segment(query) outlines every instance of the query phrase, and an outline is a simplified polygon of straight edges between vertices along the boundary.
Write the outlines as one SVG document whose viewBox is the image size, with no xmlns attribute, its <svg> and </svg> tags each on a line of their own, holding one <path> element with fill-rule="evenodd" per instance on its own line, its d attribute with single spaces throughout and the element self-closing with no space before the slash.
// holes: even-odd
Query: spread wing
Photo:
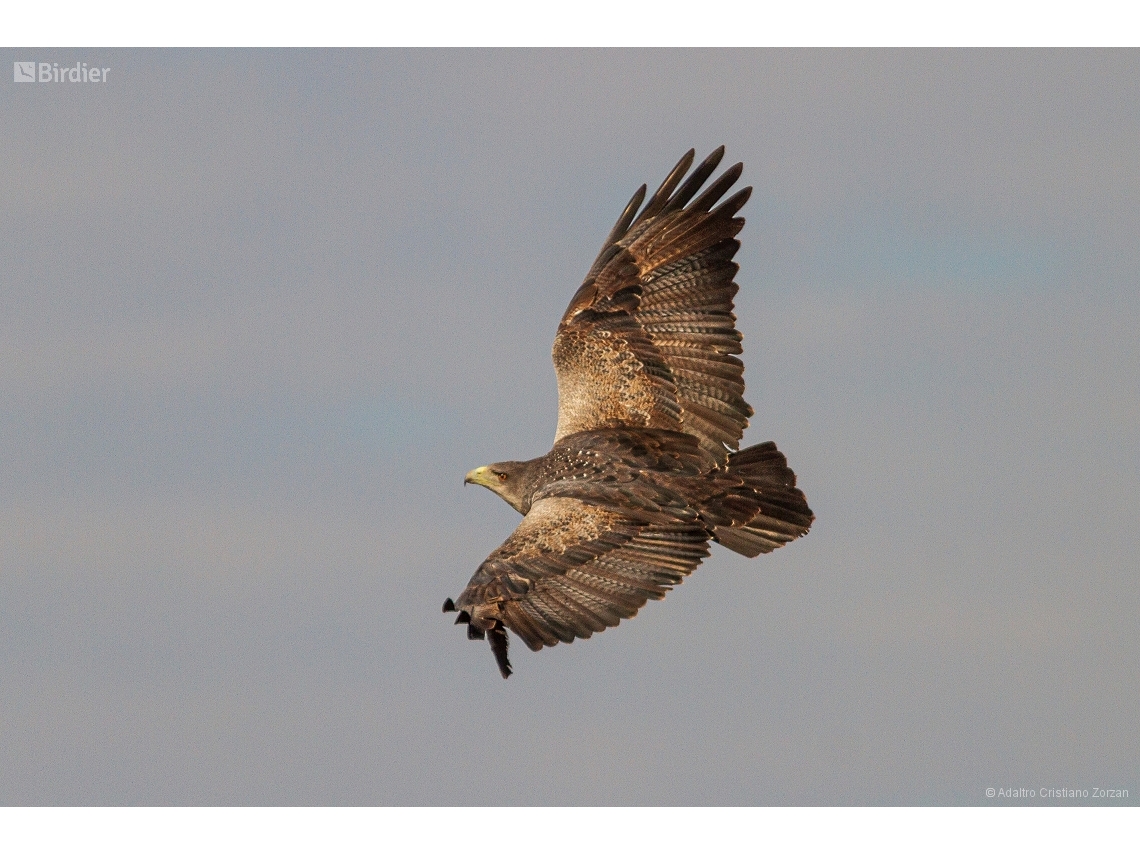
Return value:
<svg viewBox="0 0 1140 855">
<path fill-rule="evenodd" d="M 738 359 L 741 337 L 735 326 L 733 299 L 738 289 L 733 279 L 739 266 L 732 260 L 740 244 L 735 238 L 745 221 L 735 216 L 749 198 L 751 187 L 742 189 L 713 208 L 741 175 L 742 164 L 734 165 L 697 196 L 724 156 L 723 146 L 714 152 L 682 183 L 695 155 L 690 149 L 639 213 L 646 187 L 639 188 L 607 238 L 601 252 L 560 322 L 553 350 L 559 390 L 559 415 L 555 440 L 580 431 L 620 425 L 678 430 L 691 434 L 722 463 L 727 457 L 725 446 L 736 450 L 753 410 L 744 400 L 743 363 Z"/>
<path fill-rule="evenodd" d="M 700 521 L 646 523 L 637 521 L 616 508 L 599 506 L 571 498 L 554 497 L 537 500 L 513 534 L 481 564 L 462 595 L 449 607 L 460 611 L 460 621 L 470 623 L 469 635 L 480 637 L 488 631 L 504 677 L 510 673 L 503 627 L 511 629 L 533 650 L 592 635 L 635 615 L 648 599 L 661 599 L 708 555 L 708 533 Z"/>
</svg>

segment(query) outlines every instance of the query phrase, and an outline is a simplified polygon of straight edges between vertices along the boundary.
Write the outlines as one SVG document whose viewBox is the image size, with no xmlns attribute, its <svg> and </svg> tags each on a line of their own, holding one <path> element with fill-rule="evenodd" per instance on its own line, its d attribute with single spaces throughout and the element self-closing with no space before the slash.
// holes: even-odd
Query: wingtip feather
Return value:
<svg viewBox="0 0 1140 855">
<path fill-rule="evenodd" d="M 496 663 L 503 678 L 507 679 L 513 672 L 508 656 L 509 641 L 506 630 L 501 622 L 496 622 L 487 635 Z"/>
</svg>

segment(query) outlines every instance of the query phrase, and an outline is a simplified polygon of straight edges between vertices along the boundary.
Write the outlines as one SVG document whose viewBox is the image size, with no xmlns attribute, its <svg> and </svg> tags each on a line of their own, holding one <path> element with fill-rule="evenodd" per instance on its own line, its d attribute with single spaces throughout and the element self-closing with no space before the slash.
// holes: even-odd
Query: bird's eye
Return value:
<svg viewBox="0 0 1140 855">
<path fill-rule="evenodd" d="M 496 473 L 498 478 L 500 482 L 504 482 L 508 480 L 508 474 L 505 472 Z"/>
</svg>

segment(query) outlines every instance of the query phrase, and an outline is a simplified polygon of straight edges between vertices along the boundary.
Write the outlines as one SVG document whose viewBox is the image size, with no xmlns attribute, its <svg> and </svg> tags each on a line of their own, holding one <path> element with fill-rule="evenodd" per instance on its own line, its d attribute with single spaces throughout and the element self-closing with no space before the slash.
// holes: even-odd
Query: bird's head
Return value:
<svg viewBox="0 0 1140 855">
<path fill-rule="evenodd" d="M 501 497 L 516 510 L 524 514 L 529 510 L 530 496 L 534 488 L 533 480 L 529 477 L 531 465 L 536 461 L 507 461 L 479 467 L 468 472 L 463 482 L 484 486 Z"/>
</svg>

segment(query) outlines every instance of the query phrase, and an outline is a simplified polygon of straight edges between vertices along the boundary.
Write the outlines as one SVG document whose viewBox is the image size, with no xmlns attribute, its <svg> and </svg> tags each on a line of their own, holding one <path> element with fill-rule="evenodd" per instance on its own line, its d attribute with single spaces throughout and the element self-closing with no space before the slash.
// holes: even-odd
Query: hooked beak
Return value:
<svg viewBox="0 0 1140 855">
<path fill-rule="evenodd" d="M 465 485 L 469 483 L 478 485 L 490 488 L 497 480 L 486 465 L 472 470 L 465 475 L 464 482 Z"/>
</svg>

